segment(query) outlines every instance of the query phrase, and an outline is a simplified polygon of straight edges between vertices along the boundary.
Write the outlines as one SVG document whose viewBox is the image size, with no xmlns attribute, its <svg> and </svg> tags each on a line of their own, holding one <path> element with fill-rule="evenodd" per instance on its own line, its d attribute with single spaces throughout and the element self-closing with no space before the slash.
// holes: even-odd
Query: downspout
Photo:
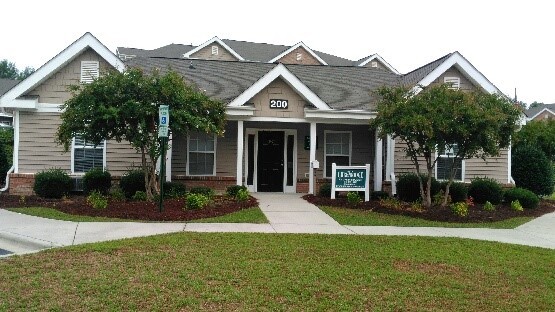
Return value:
<svg viewBox="0 0 555 312">
<path fill-rule="evenodd" d="M 9 187 L 9 175 L 14 172 L 15 168 L 15 165 L 13 165 L 7 172 L 5 182 L 6 182 L 4 188 L 0 189 L 0 193 L 7 191 Z"/>
</svg>

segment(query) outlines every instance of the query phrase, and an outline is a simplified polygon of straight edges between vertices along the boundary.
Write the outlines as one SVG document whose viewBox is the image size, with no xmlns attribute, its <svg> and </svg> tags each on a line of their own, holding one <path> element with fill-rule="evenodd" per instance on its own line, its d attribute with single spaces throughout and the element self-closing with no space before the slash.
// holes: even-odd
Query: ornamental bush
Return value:
<svg viewBox="0 0 555 312">
<path fill-rule="evenodd" d="M 494 205 L 501 203 L 503 196 L 503 191 L 501 186 L 498 182 L 493 179 L 483 177 L 485 178 L 477 178 L 473 179 L 468 189 L 468 196 L 472 197 L 476 203 L 484 204 L 486 201 L 490 201 Z"/>
<path fill-rule="evenodd" d="M 239 190 L 235 196 L 235 199 L 238 201 L 244 201 L 248 200 L 249 196 L 249 193 L 247 189 L 245 188 L 243 189 L 239 189 Z"/>
<path fill-rule="evenodd" d="M 513 201 L 518 200 L 522 207 L 528 209 L 536 208 L 539 202 L 539 198 L 532 191 L 525 189 L 516 187 L 511 189 L 506 190 L 504 194 L 504 200 L 508 203 Z"/>
<path fill-rule="evenodd" d="M 228 186 L 226 189 L 226 194 L 230 197 L 236 197 L 239 191 L 242 190 L 247 190 L 247 187 L 243 185 L 231 185 L 233 186 Z"/>
<path fill-rule="evenodd" d="M 98 168 L 94 168 L 85 173 L 83 180 L 83 191 L 88 194 L 94 191 L 98 191 L 103 195 L 107 195 L 111 187 L 111 174 L 107 171 L 102 170 L 104 169 Z"/>
<path fill-rule="evenodd" d="M 65 195 L 69 194 L 71 190 L 72 186 L 72 181 L 68 174 L 60 168 L 55 168 L 44 171 L 35 174 L 35 181 L 33 189 L 38 196 L 48 198 L 61 198 Z"/>
<path fill-rule="evenodd" d="M 468 214 L 469 205 L 465 202 L 458 202 L 457 203 L 453 203 L 450 207 L 452 212 L 457 216 L 462 217 L 466 217 Z"/>
<path fill-rule="evenodd" d="M 132 197 L 133 200 L 138 201 L 147 201 L 148 199 L 146 192 L 142 191 L 136 191 L 136 192 Z"/>
<path fill-rule="evenodd" d="M 371 194 L 371 198 L 375 200 L 386 199 L 390 197 L 389 193 L 385 191 L 373 191 Z"/>
<path fill-rule="evenodd" d="M 164 182 L 164 196 L 167 198 L 178 198 L 185 197 L 186 195 L 186 188 L 184 184 L 177 182 L 166 182 L 168 181 Z"/>
<path fill-rule="evenodd" d="M 189 193 L 192 194 L 199 194 L 203 195 L 209 199 L 209 200 L 212 199 L 215 194 L 214 190 L 208 187 L 200 186 L 198 187 L 194 187 L 190 189 Z"/>
<path fill-rule="evenodd" d="M 87 199 L 87 203 L 95 209 L 103 209 L 107 208 L 108 204 L 108 200 L 106 196 L 105 196 L 100 192 L 96 190 L 94 190 L 88 195 Z"/>
<path fill-rule="evenodd" d="M 397 194 L 400 200 L 407 202 L 413 202 L 418 201 L 421 199 L 419 182 L 418 175 L 414 173 L 401 174 L 397 183 Z M 440 183 L 436 179 L 432 177 L 431 194 L 431 198 L 439 192 L 441 188 Z M 423 185 L 425 191 L 426 187 L 427 176 L 421 174 Z"/>
<path fill-rule="evenodd" d="M 189 209 L 194 209 L 194 210 L 198 209 L 202 209 L 206 206 L 207 206 L 210 201 L 210 199 L 206 196 L 202 194 L 198 193 L 190 193 L 187 195 L 186 202 L 187 200 L 186 208 Z"/>
<path fill-rule="evenodd" d="M 331 191 L 332 187 L 330 183 L 325 183 L 320 186 L 320 187 L 318 195 L 321 197 L 325 197 L 330 198 L 331 196 Z"/>
<path fill-rule="evenodd" d="M 146 192 L 145 185 L 145 175 L 142 169 L 133 169 L 126 172 L 121 178 L 120 183 L 120 187 L 124 194 L 127 199 L 131 198 L 135 195 L 137 191 Z"/>
<path fill-rule="evenodd" d="M 360 196 L 358 192 L 355 192 L 351 191 L 347 193 L 347 200 L 350 205 L 355 206 L 359 204 L 362 201 Z"/>
<path fill-rule="evenodd" d="M 467 197 L 468 189 L 465 183 L 459 182 L 454 182 L 450 185 L 449 192 L 449 196 L 450 196 L 453 203 L 466 201 Z M 441 185 L 441 189 L 444 191 L 446 190 L 447 182 L 443 182 Z"/>
<path fill-rule="evenodd" d="M 512 176 L 515 181 L 517 187 L 523 188 L 531 191 L 539 196 L 552 194 L 554 189 L 554 175 L 552 166 L 550 161 L 540 149 L 534 146 L 528 145 L 519 145 L 512 153 Z"/>
</svg>

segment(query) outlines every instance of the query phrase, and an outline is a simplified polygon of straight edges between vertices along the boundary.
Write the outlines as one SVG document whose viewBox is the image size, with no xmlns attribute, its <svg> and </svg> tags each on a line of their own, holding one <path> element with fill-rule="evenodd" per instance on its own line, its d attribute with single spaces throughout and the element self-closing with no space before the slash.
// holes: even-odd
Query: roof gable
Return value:
<svg viewBox="0 0 555 312">
<path fill-rule="evenodd" d="M 192 55 L 197 52 L 209 46 L 210 44 L 217 43 L 220 45 L 230 53 L 236 58 L 241 61 L 244 61 L 244 58 L 231 48 L 231 47 L 221 40 L 216 36 L 201 45 L 189 51 L 182 56 L 186 58 L 191 58 Z"/>
<path fill-rule="evenodd" d="M 282 58 L 295 50 L 300 47 L 301 47 L 305 50 L 313 57 L 319 62 L 323 65 L 328 65 L 325 61 L 312 50 L 301 41 L 295 45 L 291 47 L 272 59 L 268 62 L 273 63 L 278 61 Z"/>
<path fill-rule="evenodd" d="M 396 74 L 401 74 L 387 62 L 379 55 L 377 53 L 368 57 L 357 65 L 362 67 L 366 65 L 372 61 L 376 60 L 380 62 L 381 64 L 392 72 Z"/>
<path fill-rule="evenodd" d="M 239 96 L 229 103 L 229 107 L 240 107 L 278 78 L 282 79 L 302 97 L 317 108 L 323 110 L 330 110 L 331 108 L 323 101 L 309 88 L 298 78 L 292 73 L 283 64 L 279 64 L 263 76 L 255 83 L 248 88 Z"/>
<path fill-rule="evenodd" d="M 550 113 L 550 114 L 555 116 L 555 112 L 549 108 L 548 107 L 544 107 L 544 108 L 532 116 L 527 118 L 530 120 L 533 120 L 544 113 Z"/>
<path fill-rule="evenodd" d="M 57 55 L 16 86 L 0 97 L 0 106 L 3 106 L 16 99 L 37 86 L 49 78 L 53 74 L 57 72 L 61 68 L 70 62 L 87 49 L 90 48 L 102 57 L 108 63 L 119 71 L 123 71 L 125 67 L 122 61 L 105 46 L 95 37 L 91 33 L 87 32 Z"/>
</svg>

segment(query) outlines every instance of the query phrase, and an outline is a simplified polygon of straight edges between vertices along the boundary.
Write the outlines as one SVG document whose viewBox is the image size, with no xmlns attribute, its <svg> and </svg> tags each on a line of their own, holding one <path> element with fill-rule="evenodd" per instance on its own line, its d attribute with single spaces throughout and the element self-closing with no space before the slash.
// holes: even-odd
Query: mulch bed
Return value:
<svg viewBox="0 0 555 312">
<path fill-rule="evenodd" d="M 524 217 L 522 216 L 537 217 L 555 211 L 555 201 L 551 200 L 541 200 L 537 208 L 533 209 L 525 209 L 521 212 L 512 210 L 509 205 L 504 204 L 496 206 L 496 211 L 484 211 L 481 204 L 477 204 L 469 208 L 469 214 L 465 217 L 461 217 L 454 215 L 448 207 L 443 208 L 439 206 L 435 206 L 428 209 L 417 209 L 410 203 L 401 203 L 399 208 L 393 208 L 383 204 L 377 200 L 371 200 L 368 202 L 363 202 L 355 206 L 350 205 L 345 198 L 340 198 L 334 199 L 306 194 L 303 198 L 309 202 L 319 206 L 329 206 L 359 209 L 395 215 L 402 215 L 435 221 L 454 222 L 460 223 L 465 222 L 473 223 L 482 222 L 490 222 L 499 221 L 516 217 Z"/>
<path fill-rule="evenodd" d="M 164 210 L 160 214 L 157 202 L 129 201 L 121 201 L 109 200 L 107 209 L 95 209 L 88 205 L 84 196 L 73 196 L 67 199 L 46 199 L 35 196 L 22 197 L 10 195 L 0 195 L 0 208 L 33 207 L 49 207 L 69 214 L 90 216 L 153 221 L 186 221 L 198 219 L 214 217 L 224 215 L 244 209 L 258 206 L 258 202 L 255 198 L 251 197 L 247 200 L 242 202 L 238 202 L 234 199 L 221 195 L 215 196 L 211 204 L 203 209 L 195 210 L 184 209 L 185 205 L 185 199 L 168 199 L 164 201 Z"/>
</svg>

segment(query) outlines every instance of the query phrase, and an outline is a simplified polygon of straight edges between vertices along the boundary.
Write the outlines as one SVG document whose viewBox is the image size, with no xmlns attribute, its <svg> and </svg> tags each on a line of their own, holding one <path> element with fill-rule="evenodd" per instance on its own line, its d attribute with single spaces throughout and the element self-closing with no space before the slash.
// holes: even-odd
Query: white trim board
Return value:
<svg viewBox="0 0 555 312">
<path fill-rule="evenodd" d="M 358 66 L 362 67 L 374 60 L 378 60 L 379 61 L 387 68 L 394 73 L 400 75 L 400 73 L 392 66 L 387 62 L 379 55 L 376 53 L 367 58 L 365 61 L 361 62 Z"/>
<path fill-rule="evenodd" d="M 240 95 L 227 105 L 231 107 L 238 107 L 243 105 L 267 86 L 276 79 L 280 77 L 305 100 L 321 110 L 330 110 L 331 108 L 323 101 L 298 78 L 286 68 L 286 66 L 282 64 L 278 64 L 256 82 L 248 88 Z"/>
<path fill-rule="evenodd" d="M 124 63 L 95 37 L 88 32 L 74 42 L 49 61 L 28 77 L 5 94 L 0 99 L 0 106 L 13 107 L 13 105 L 9 106 L 11 102 L 42 83 L 61 68 L 70 62 L 88 48 L 92 49 L 97 53 L 112 66 L 122 72 L 125 68 Z M 21 107 L 25 109 L 30 107 Z"/>
<path fill-rule="evenodd" d="M 269 63 L 273 63 L 277 61 L 286 55 L 298 48 L 301 47 L 305 50 L 316 59 L 323 65 L 328 65 L 325 61 L 318 56 L 314 51 L 307 46 L 301 41 L 295 45 L 286 50 L 271 60 L 270 59 Z"/>
<path fill-rule="evenodd" d="M 195 48 L 191 50 L 184 54 L 183 55 L 184 58 L 190 58 L 192 57 L 190 56 L 199 51 L 213 43 L 217 43 L 220 45 L 240 61 L 244 61 L 245 59 L 220 39 L 216 36 L 214 37 Z"/>
<path fill-rule="evenodd" d="M 473 83 L 478 86 L 479 86 L 489 93 L 493 93 L 504 94 L 494 85 L 466 59 L 457 51 L 453 53 L 440 65 L 417 83 L 413 90 L 415 93 L 419 93 L 422 89 L 422 87 L 426 87 L 442 75 L 449 69 L 454 66 Z"/>
</svg>

